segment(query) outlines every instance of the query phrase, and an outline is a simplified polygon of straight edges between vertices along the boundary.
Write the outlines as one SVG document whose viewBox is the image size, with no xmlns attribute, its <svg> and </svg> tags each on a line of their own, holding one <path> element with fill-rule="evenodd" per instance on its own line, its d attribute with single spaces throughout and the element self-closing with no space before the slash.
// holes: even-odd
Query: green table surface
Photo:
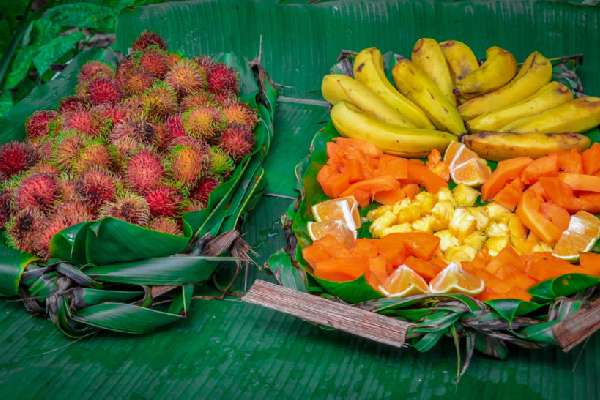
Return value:
<svg viewBox="0 0 600 400">
<path fill-rule="evenodd" d="M 322 329 L 288 316 L 232 299 L 223 301 L 194 300 L 190 319 L 157 333 L 141 336 L 98 335 L 78 342 L 66 338 L 49 322 L 27 314 L 18 300 L 0 301 L 0 399 L 101 399 L 105 398 L 144 399 L 166 398 L 249 399 L 380 399 L 478 398 L 485 399 L 600 399 L 600 335 L 566 355 L 554 348 L 532 351 L 511 349 L 508 361 L 501 361 L 477 355 L 459 384 L 455 384 L 456 358 L 452 344 L 447 340 L 428 353 L 395 349 L 337 332 Z M 428 1 L 324 2 L 311 5 L 258 0 L 254 1 L 198 1 L 156 5 L 128 11 L 121 17 L 115 48 L 122 51 L 144 27 L 163 34 L 173 49 L 192 54 L 232 51 L 253 59 L 261 49 L 261 60 L 285 96 L 279 103 L 275 123 L 276 135 L 267 167 L 267 194 L 243 224 L 244 235 L 255 249 L 258 266 L 284 243 L 280 218 L 295 197 L 294 165 L 306 155 L 312 135 L 327 119 L 327 110 L 319 105 L 297 103 L 288 98 L 319 99 L 320 78 L 334 62 L 340 49 L 357 49 L 372 45 L 406 54 L 419 36 L 464 40 L 482 56 L 487 45 L 497 44 L 511 49 L 521 60 L 530 50 L 538 49 L 551 56 L 584 52 L 587 61 L 581 71 L 587 91 L 600 94 L 600 82 L 596 76 L 600 62 L 600 8 L 580 5 L 581 1 Z M 269 278 L 268 274 L 253 268 L 247 273 L 247 287 L 257 277 Z"/>
</svg>

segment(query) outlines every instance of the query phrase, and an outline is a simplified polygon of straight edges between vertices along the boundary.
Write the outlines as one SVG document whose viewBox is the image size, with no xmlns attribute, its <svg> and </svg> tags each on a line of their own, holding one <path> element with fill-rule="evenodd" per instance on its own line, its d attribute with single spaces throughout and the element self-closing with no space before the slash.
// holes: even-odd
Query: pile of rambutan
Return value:
<svg viewBox="0 0 600 400">
<path fill-rule="evenodd" d="M 239 100 L 239 85 L 237 73 L 233 69 L 206 56 L 191 58 L 168 52 L 164 40 L 153 32 L 143 32 L 133 44 L 130 53 L 115 69 L 99 61 L 87 62 L 80 71 L 75 94 L 61 100 L 56 110 L 40 110 L 32 114 L 25 124 L 26 138 L 25 142 L 12 142 L 0 146 L 0 225 L 14 247 L 43 257 L 49 256 L 49 243 L 53 235 L 70 226 L 83 222 L 112 217 L 171 234 L 182 234 L 182 213 L 205 209 L 211 191 L 227 178 L 240 160 L 251 153 L 254 147 L 253 129 L 257 123 L 257 113 Z"/>
</svg>

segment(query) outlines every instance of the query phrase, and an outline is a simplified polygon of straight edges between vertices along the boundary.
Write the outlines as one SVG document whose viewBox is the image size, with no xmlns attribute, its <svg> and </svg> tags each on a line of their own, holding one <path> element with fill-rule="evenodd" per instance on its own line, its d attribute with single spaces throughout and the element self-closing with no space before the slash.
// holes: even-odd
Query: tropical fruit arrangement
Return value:
<svg viewBox="0 0 600 400">
<path fill-rule="evenodd" d="M 415 347 L 426 351 L 458 325 L 464 334 L 486 338 L 479 349 L 492 355 L 508 341 L 529 348 L 556 343 L 550 328 L 576 309 L 560 314 L 548 313 L 568 296 L 584 292 L 600 282 L 600 254 L 596 254 L 600 230 L 600 178 L 600 145 L 593 130 L 600 124 L 600 98 L 585 96 L 560 81 L 557 71 L 571 66 L 550 60 L 535 50 L 520 65 L 509 51 L 493 46 L 481 63 L 466 44 L 453 40 L 442 42 L 425 38 L 417 40 L 410 58 L 384 55 L 376 48 L 368 48 L 348 57 L 348 52 L 322 81 L 322 95 L 331 105 L 331 123 L 315 135 L 308 160 L 303 166 L 302 195 L 296 208 L 290 211 L 291 230 L 298 242 L 285 266 L 296 266 L 310 293 L 327 293 L 370 310 L 417 323 L 412 336 Z M 491 324 L 524 316 L 532 317 L 517 330 Z M 468 307 L 459 311 L 438 311 L 449 298 Z M 486 314 L 475 332 L 470 322 Z M 271 268 L 282 268 L 281 257 L 273 258 Z M 489 337 L 502 330 L 502 339 Z M 586 301 L 575 300 L 577 310 Z"/>
</svg>

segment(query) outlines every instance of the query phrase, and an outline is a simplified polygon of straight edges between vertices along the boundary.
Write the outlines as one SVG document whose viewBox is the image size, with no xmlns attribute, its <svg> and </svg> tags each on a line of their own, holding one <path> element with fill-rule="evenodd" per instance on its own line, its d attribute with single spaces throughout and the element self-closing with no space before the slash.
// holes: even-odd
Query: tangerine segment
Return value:
<svg viewBox="0 0 600 400">
<path fill-rule="evenodd" d="M 404 264 L 400 266 L 388 277 L 380 288 L 381 292 L 390 297 L 403 297 L 418 294 L 428 293 L 429 289 L 425 280 L 410 268 Z"/>
<path fill-rule="evenodd" d="M 316 222 L 340 221 L 346 224 L 347 227 L 351 230 L 355 230 L 361 227 L 361 219 L 358 208 L 358 201 L 353 196 L 349 196 L 325 201 L 313 205 L 311 209 Z"/>
<path fill-rule="evenodd" d="M 429 286 L 431 293 L 461 293 L 473 295 L 481 293 L 485 288 L 484 280 L 472 274 L 467 272 L 457 263 L 451 263 L 443 270 L 430 282 Z"/>
<path fill-rule="evenodd" d="M 450 174 L 452 178 L 456 183 L 471 186 L 478 186 L 483 184 L 491 176 L 491 170 L 485 161 L 479 158 L 472 158 L 462 163 L 450 166 Z"/>
<path fill-rule="evenodd" d="M 567 230 L 563 232 L 553 251 L 553 255 L 557 257 L 569 260 L 575 260 L 579 257 L 580 253 L 588 252 L 600 236 L 600 220 L 592 214 L 585 211 L 580 211 L 570 217 Z"/>
<path fill-rule="evenodd" d="M 347 246 L 351 246 L 356 238 L 356 231 L 349 229 L 346 224 L 340 221 L 324 221 L 320 222 L 308 222 L 307 227 L 310 237 L 313 241 L 321 239 L 328 235 L 335 237 L 340 242 Z"/>
</svg>

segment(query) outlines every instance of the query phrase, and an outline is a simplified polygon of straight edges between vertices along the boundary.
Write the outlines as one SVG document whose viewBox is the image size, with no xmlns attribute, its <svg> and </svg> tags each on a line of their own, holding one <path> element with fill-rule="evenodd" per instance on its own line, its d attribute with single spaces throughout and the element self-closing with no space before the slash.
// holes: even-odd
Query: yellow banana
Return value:
<svg viewBox="0 0 600 400">
<path fill-rule="evenodd" d="M 440 43 L 440 46 L 448 64 L 453 79 L 455 84 L 473 71 L 479 68 L 478 60 L 470 48 L 463 42 L 453 40 L 449 40 Z"/>
<path fill-rule="evenodd" d="M 494 160 L 498 161 L 506 159 L 524 156 L 535 158 L 541 157 L 551 153 L 563 150 L 575 149 L 581 151 L 590 146 L 590 139 L 586 136 L 581 134 L 575 133 L 553 134 L 549 133 L 522 133 L 483 132 L 477 134 L 465 135 L 462 139 L 466 146 L 476 152 L 479 156 L 489 160 Z"/>
<path fill-rule="evenodd" d="M 427 38 L 420 38 L 415 44 L 413 49 L 411 58 L 414 64 L 418 66 L 438 87 L 451 103 L 456 106 L 456 99 L 454 93 L 454 86 L 448 65 L 439 44 L 435 39 Z"/>
<path fill-rule="evenodd" d="M 538 114 L 572 100 L 573 96 L 569 89 L 559 82 L 551 82 L 544 86 L 540 90 L 530 97 L 520 102 L 497 111 L 481 115 L 471 120 L 467 123 L 470 131 L 497 131 L 508 124 L 521 118 Z"/>
<path fill-rule="evenodd" d="M 334 105 L 331 111 L 331 118 L 335 127 L 341 135 L 352 138 L 365 140 L 372 143 L 385 152 L 406 157 L 425 157 L 432 149 L 437 149 L 443 152 L 449 143 L 456 140 L 455 136 L 446 132 L 428 129 L 408 128 L 403 128 L 387 124 L 368 115 L 352 105 L 342 101 Z"/>
<path fill-rule="evenodd" d="M 466 132 L 463 122 L 456 108 L 427 76 L 413 63 L 407 59 L 400 59 L 392 71 L 393 78 L 399 91 L 421 107 L 433 123 L 438 129 L 445 130 L 457 135 L 462 134 Z"/>
<path fill-rule="evenodd" d="M 498 110 L 527 98 L 536 92 L 551 80 L 552 72 L 552 65 L 548 59 L 538 52 L 532 52 L 525 61 L 516 77 L 506 85 L 499 89 L 494 91 L 472 99 L 459 106 L 459 111 L 464 119 L 469 120 L 474 118 L 482 114 Z"/>
<path fill-rule="evenodd" d="M 396 88 L 390 83 L 385 74 L 383 62 L 383 58 L 380 51 L 376 48 L 366 48 L 359 52 L 354 61 L 354 66 L 353 70 L 355 79 L 362 83 L 391 107 L 413 124 L 417 128 L 435 128 L 429 120 L 424 112 L 415 104 L 396 90 Z"/>
<path fill-rule="evenodd" d="M 486 54 L 487 59 L 481 66 L 473 71 L 457 82 L 457 89 L 462 94 L 481 94 L 489 92 L 501 87 L 510 81 L 515 75 L 517 71 L 517 64 L 513 55 L 508 51 L 495 46 L 487 49 Z"/>
<path fill-rule="evenodd" d="M 338 74 L 325 75 L 322 82 L 322 95 L 328 102 L 334 105 L 341 101 L 346 101 L 377 118 L 389 124 L 401 127 L 414 127 L 415 125 L 391 107 L 363 84 L 349 76 Z"/>
<path fill-rule="evenodd" d="M 538 114 L 519 119 L 501 128 L 500 131 L 521 133 L 528 132 L 554 133 L 569 132 L 583 132 L 593 128 L 600 124 L 600 98 L 596 97 L 581 97 Z"/>
</svg>

